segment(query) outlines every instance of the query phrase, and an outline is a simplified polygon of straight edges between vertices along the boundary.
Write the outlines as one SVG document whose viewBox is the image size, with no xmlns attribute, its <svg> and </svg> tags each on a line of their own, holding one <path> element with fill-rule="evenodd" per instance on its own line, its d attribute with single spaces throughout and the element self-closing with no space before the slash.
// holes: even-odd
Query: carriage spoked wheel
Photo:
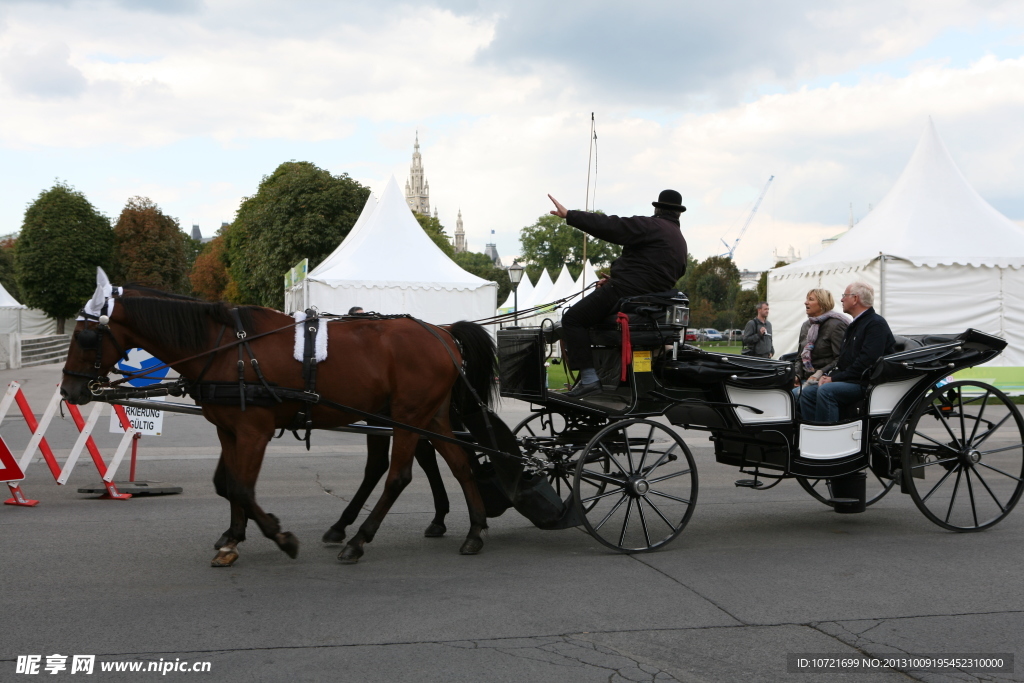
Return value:
<svg viewBox="0 0 1024 683">
<path fill-rule="evenodd" d="M 513 433 L 527 454 L 541 451 L 541 446 L 551 466 L 547 473 L 548 482 L 555 490 L 558 497 L 564 500 L 573 490 L 572 478 L 576 473 L 578 456 L 583 444 L 576 448 L 566 433 L 571 427 L 563 414 L 548 409 L 536 413 L 524 419 L 514 428 Z M 585 496 L 590 497 L 603 493 L 607 485 L 604 481 L 588 482 L 584 490 Z M 607 457 L 600 461 L 594 462 L 591 466 L 606 474 L 610 472 L 611 464 Z"/>
<path fill-rule="evenodd" d="M 692 454 L 682 439 L 669 427 L 649 420 L 636 418 L 612 423 L 596 434 L 587 445 L 578 461 L 574 483 L 574 502 L 588 532 L 605 546 L 624 553 L 649 552 L 664 546 L 680 534 L 692 515 L 698 492 L 697 472 Z M 605 483 L 605 490 L 598 494 L 588 493 L 598 483 Z M 606 473 L 593 464 L 611 462 L 611 471 Z"/>
<path fill-rule="evenodd" d="M 1005 394 L 987 383 L 967 380 L 953 382 L 933 390 L 922 400 L 908 424 L 902 457 L 904 485 L 919 509 L 934 523 L 946 529 L 963 532 L 983 530 L 999 522 L 1014 508 L 1024 490 L 1024 422 L 1018 409 Z"/>
</svg>

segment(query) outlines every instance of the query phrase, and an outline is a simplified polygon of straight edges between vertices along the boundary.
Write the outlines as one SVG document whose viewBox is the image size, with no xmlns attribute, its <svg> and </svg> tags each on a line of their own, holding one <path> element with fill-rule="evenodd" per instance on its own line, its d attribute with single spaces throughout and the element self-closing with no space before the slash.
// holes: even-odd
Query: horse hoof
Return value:
<svg viewBox="0 0 1024 683">
<path fill-rule="evenodd" d="M 364 553 L 363 548 L 351 544 L 345 546 L 337 557 L 342 564 L 353 564 L 357 563 Z"/>
<path fill-rule="evenodd" d="M 228 546 L 220 547 L 217 554 L 211 561 L 211 567 L 230 567 L 238 559 L 239 555 L 236 548 Z"/>
<path fill-rule="evenodd" d="M 299 539 L 291 532 L 284 532 L 277 534 L 275 541 L 279 546 L 290 558 L 294 559 L 297 557 L 299 548 Z"/>
<path fill-rule="evenodd" d="M 346 534 L 344 530 L 338 530 L 331 526 L 322 537 L 322 542 L 325 544 L 339 544 L 343 542 L 346 537 Z"/>
<path fill-rule="evenodd" d="M 425 531 L 423 536 L 430 538 L 438 538 L 443 536 L 446 532 L 446 527 L 443 523 L 431 522 Z"/>
<path fill-rule="evenodd" d="M 232 539 L 228 535 L 226 531 L 214 544 L 214 549 L 219 550 L 225 546 L 229 544 Z"/>
<path fill-rule="evenodd" d="M 474 555 L 479 553 L 483 546 L 483 540 L 479 538 L 467 538 L 459 551 L 461 555 Z"/>
</svg>

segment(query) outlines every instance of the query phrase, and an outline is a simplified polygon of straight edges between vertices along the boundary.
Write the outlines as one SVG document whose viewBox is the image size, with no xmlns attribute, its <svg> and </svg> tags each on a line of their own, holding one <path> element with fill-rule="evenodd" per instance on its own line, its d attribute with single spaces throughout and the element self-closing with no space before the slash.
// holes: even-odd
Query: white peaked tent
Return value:
<svg viewBox="0 0 1024 683">
<path fill-rule="evenodd" d="M 520 311 L 528 307 L 529 303 L 532 299 L 534 288 L 532 283 L 528 276 L 524 276 L 521 280 L 518 287 L 518 295 L 515 290 L 510 292 L 506 301 L 499 308 L 497 313 L 501 314 L 515 311 L 517 300 Z"/>
<path fill-rule="evenodd" d="M 546 298 L 549 302 L 564 298 L 573 294 L 578 290 L 577 285 L 566 265 L 563 266 L 552 288 L 549 292 Z M 559 306 L 560 310 L 564 306 Z"/>
<path fill-rule="evenodd" d="M 768 288 L 777 354 L 796 350 L 799 327 L 806 318 L 802 304 L 809 288 L 830 289 L 837 301 L 848 284 L 860 280 L 875 288 L 875 309 L 886 318 L 895 334 L 958 333 L 971 327 L 1006 338 L 1009 346 L 990 365 L 1015 367 L 1024 366 L 1024 240 L 1024 231 L 982 199 L 958 170 L 930 119 L 906 168 L 882 202 L 856 226 L 819 254 L 769 272 Z"/>
<path fill-rule="evenodd" d="M 582 282 L 578 280 L 576 284 L 583 286 L 588 286 L 598 281 L 599 279 L 596 271 L 590 261 L 588 260 L 584 262 L 584 268 L 581 274 Z"/>
<path fill-rule="evenodd" d="M 386 314 L 409 314 L 432 323 L 443 324 L 463 319 L 472 320 L 490 317 L 495 312 L 497 285 L 467 272 L 444 254 L 425 233 L 413 215 L 393 175 L 377 203 L 370 197 L 354 228 L 334 252 L 286 296 L 291 309 L 299 310 L 313 305 L 323 312 L 344 313 L 354 306 Z"/>
<path fill-rule="evenodd" d="M 0 334 L 18 333 L 27 336 L 37 336 L 55 334 L 56 330 L 56 321 L 50 318 L 43 312 L 35 309 L 31 309 L 20 303 L 0 284 Z"/>
<path fill-rule="evenodd" d="M 520 309 L 523 310 L 551 301 L 547 294 L 552 290 L 554 284 L 546 269 L 544 269 L 539 277 L 537 282 L 534 286 L 532 295 L 529 302 L 524 302 L 520 297 Z"/>
</svg>

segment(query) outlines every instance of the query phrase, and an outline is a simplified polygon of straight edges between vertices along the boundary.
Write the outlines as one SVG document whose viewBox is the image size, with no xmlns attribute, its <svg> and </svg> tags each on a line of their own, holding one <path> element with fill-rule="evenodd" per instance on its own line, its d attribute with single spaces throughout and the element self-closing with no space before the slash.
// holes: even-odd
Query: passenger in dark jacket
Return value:
<svg viewBox="0 0 1024 683">
<path fill-rule="evenodd" d="M 756 308 L 757 313 L 755 318 L 747 322 L 742 333 L 742 355 L 770 358 L 774 356 L 774 350 L 771 324 L 767 319 L 769 312 L 769 304 L 765 301 L 761 301 Z"/>
<path fill-rule="evenodd" d="M 595 290 L 565 312 L 562 318 L 563 337 L 570 366 L 580 371 L 580 381 L 567 395 L 576 398 L 600 391 L 601 387 L 595 368 L 588 330 L 616 311 L 619 298 L 671 289 L 685 272 L 687 257 L 687 246 L 679 228 L 679 215 L 686 210 L 681 204 L 681 194 L 672 190 L 665 190 L 659 196 L 653 217 L 638 216 L 628 217 L 609 216 L 581 211 L 569 211 L 549 195 L 557 208 L 550 213 L 566 219 L 567 223 L 592 236 L 623 246 L 622 255 L 612 263 L 609 276 L 602 278 Z"/>
<path fill-rule="evenodd" d="M 887 322 L 873 310 L 873 289 L 867 284 L 856 282 L 847 287 L 842 299 L 844 311 L 855 318 L 848 326 L 836 364 L 829 374 L 822 376 L 817 385 L 807 385 L 800 394 L 800 409 L 803 418 L 823 423 L 838 423 L 841 407 L 855 403 L 863 397 L 866 383 L 863 374 L 882 356 L 894 352 L 895 341 Z"/>
<path fill-rule="evenodd" d="M 837 362 L 849 320 L 847 315 L 833 310 L 835 305 L 832 293 L 825 289 L 809 290 L 804 304 L 808 317 L 800 329 L 798 346 L 797 375 L 799 381 L 816 384 L 821 376 L 830 372 Z"/>
</svg>

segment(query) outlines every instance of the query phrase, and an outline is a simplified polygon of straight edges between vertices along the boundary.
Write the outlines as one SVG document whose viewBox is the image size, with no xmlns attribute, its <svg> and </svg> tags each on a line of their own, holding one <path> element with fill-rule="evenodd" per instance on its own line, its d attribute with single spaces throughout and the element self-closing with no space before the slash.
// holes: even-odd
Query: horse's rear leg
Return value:
<svg viewBox="0 0 1024 683">
<path fill-rule="evenodd" d="M 411 482 L 413 456 L 418 436 L 402 430 L 395 430 L 394 434 L 390 468 L 381 497 L 357 532 L 339 554 L 338 558 L 344 563 L 349 564 L 355 563 L 364 554 L 363 545 L 372 541 L 384 518 L 402 491 Z"/>
<path fill-rule="evenodd" d="M 418 463 L 425 473 L 428 480 L 433 498 L 435 513 L 434 517 L 424 533 L 425 537 L 442 537 L 447 529 L 443 521 L 450 510 L 450 505 L 437 463 L 436 451 L 429 441 L 420 438 L 415 449 L 415 458 Z"/>
<path fill-rule="evenodd" d="M 483 548 L 482 531 L 487 528 L 485 506 L 470 467 L 469 457 L 462 448 L 454 444 L 437 441 L 434 445 L 444 458 L 463 490 L 469 512 L 471 525 L 470 530 L 465 541 L 460 549 L 460 554 L 469 555 L 477 554 Z M 435 422 L 428 428 L 441 434 L 451 435 L 450 429 L 445 425 Z"/>
<path fill-rule="evenodd" d="M 343 512 L 339 520 L 327 530 L 321 540 L 327 544 L 340 544 L 346 537 L 345 528 L 354 522 L 376 485 L 388 470 L 390 436 L 367 435 L 367 460 L 364 472 L 364 478 L 352 500 Z"/>
<path fill-rule="evenodd" d="M 254 519 L 265 536 L 271 539 L 292 558 L 297 557 L 299 542 L 292 532 L 282 532 L 279 520 L 274 516 L 263 511 L 255 501 L 255 486 L 266 447 L 273 432 L 265 433 L 255 426 L 242 425 L 234 435 L 218 427 L 218 434 L 221 438 L 223 470 L 222 477 L 223 494 L 232 504 L 232 510 L 237 504 L 241 509 L 245 518 Z M 237 541 L 232 541 L 220 549 L 211 564 L 216 567 L 229 566 L 238 558 Z M 233 514 L 231 532 L 244 533 L 244 520 L 241 529 L 236 528 Z M 261 416 L 254 415 L 252 419 L 257 421 Z"/>
</svg>

